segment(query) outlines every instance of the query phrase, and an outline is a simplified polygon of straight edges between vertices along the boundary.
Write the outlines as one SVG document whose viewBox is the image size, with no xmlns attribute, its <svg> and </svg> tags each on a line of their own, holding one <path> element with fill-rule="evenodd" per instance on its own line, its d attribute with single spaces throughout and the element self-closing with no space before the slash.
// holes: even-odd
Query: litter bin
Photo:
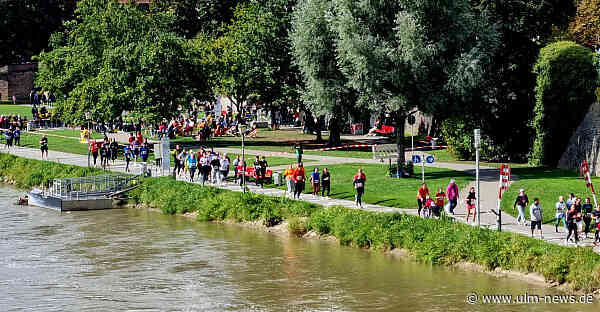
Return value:
<svg viewBox="0 0 600 312">
<path fill-rule="evenodd" d="M 273 175 L 273 180 L 275 185 L 280 186 L 281 186 L 282 180 L 281 173 L 278 172 L 274 172 Z"/>
<path fill-rule="evenodd" d="M 431 145 L 433 146 L 430 146 L 434 149 L 437 148 L 437 144 L 438 138 L 432 138 L 431 141 Z"/>
</svg>

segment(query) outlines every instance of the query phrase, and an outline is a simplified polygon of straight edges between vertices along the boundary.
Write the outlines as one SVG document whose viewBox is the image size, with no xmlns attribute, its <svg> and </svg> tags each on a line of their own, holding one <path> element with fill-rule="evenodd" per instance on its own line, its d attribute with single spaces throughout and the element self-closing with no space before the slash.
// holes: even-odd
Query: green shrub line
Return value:
<svg viewBox="0 0 600 312">
<path fill-rule="evenodd" d="M 340 207 L 325 208 L 311 203 L 249 193 L 241 193 L 178 181 L 166 178 L 145 178 L 138 188 L 130 192 L 130 197 L 133 202 L 160 209 L 166 214 L 195 212 L 199 221 L 210 221 L 225 220 L 262 222 L 266 226 L 274 226 L 287 219 L 290 232 L 300 235 L 308 231 L 336 237 L 341 244 L 376 250 L 404 249 L 414 255 L 416 259 L 425 263 L 448 265 L 464 262 L 479 264 L 490 270 L 498 268 L 540 274 L 548 280 L 566 285 L 573 290 L 590 292 L 600 289 L 600 256 L 588 248 L 570 248 L 541 241 L 517 234 L 477 228 L 447 219 L 438 220 L 426 219 L 399 213 L 378 213 Z M 102 174 L 102 170 L 27 159 L 11 155 L 0 153 L 0 176 L 15 182 L 16 187 L 27 188 L 49 184 L 54 178 L 97 175 Z"/>
<path fill-rule="evenodd" d="M 600 256 L 589 248 L 570 248 L 549 243 L 513 233 L 481 229 L 447 219 L 438 220 L 426 219 L 399 213 L 377 213 L 341 207 L 324 208 L 310 203 L 249 193 L 241 193 L 177 181 L 167 178 L 152 178 L 145 181 L 129 195 L 136 203 L 160 209 L 167 214 L 195 212 L 199 221 L 220 221 L 224 220 L 260 222 L 267 226 L 273 226 L 285 220 L 289 221 L 288 226 L 291 233 L 302 234 L 311 230 L 321 235 L 333 235 L 341 244 L 377 250 L 405 249 L 412 253 L 420 261 L 432 264 L 452 265 L 462 262 L 476 263 L 490 270 L 498 268 L 540 274 L 550 281 L 566 285 L 573 290 L 584 291 L 593 291 L 600 288 Z"/>
</svg>

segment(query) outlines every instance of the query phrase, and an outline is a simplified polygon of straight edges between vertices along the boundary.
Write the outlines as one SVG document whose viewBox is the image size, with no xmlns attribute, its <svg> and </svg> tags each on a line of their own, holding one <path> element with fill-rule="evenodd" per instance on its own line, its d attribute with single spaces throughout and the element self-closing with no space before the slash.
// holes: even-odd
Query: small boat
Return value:
<svg viewBox="0 0 600 312">
<path fill-rule="evenodd" d="M 112 199 L 136 187 L 138 177 L 125 175 L 106 175 L 93 177 L 55 179 L 52 185 L 48 190 L 44 190 L 37 188 L 28 193 L 28 204 L 34 206 L 64 211 L 90 210 L 113 209 L 120 201 Z"/>
</svg>

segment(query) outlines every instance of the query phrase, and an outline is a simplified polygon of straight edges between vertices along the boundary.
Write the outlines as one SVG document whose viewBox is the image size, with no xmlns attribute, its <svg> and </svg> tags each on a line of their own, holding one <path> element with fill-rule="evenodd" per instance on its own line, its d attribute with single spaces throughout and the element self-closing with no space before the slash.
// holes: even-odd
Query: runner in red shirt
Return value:
<svg viewBox="0 0 600 312">
<path fill-rule="evenodd" d="M 304 188 L 306 178 L 305 174 L 305 170 L 302 163 L 299 163 L 297 167 L 294 172 L 294 178 L 296 182 L 295 187 L 294 198 L 300 199 L 300 196 Z"/>
<path fill-rule="evenodd" d="M 93 158 L 93 162 L 94 166 L 96 166 L 99 148 L 100 148 L 101 144 L 95 140 L 93 141 L 91 141 L 90 144 L 89 149 L 91 153 Z"/>
</svg>

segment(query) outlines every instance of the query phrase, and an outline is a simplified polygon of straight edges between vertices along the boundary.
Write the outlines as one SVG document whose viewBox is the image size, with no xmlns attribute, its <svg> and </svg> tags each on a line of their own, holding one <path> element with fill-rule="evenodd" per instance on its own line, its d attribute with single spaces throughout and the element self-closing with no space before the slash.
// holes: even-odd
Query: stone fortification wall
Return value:
<svg viewBox="0 0 600 312">
<path fill-rule="evenodd" d="M 591 105 L 585 117 L 572 136 L 566 149 L 563 153 L 557 167 L 566 169 L 579 170 L 583 161 L 587 160 L 589 164 L 591 174 L 600 176 L 600 101 Z"/>
</svg>

